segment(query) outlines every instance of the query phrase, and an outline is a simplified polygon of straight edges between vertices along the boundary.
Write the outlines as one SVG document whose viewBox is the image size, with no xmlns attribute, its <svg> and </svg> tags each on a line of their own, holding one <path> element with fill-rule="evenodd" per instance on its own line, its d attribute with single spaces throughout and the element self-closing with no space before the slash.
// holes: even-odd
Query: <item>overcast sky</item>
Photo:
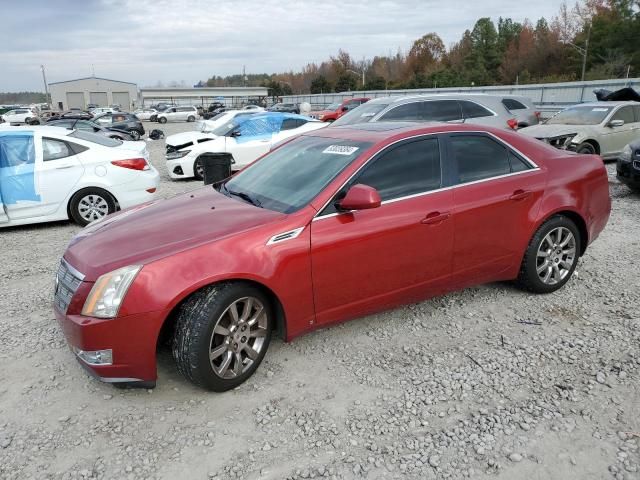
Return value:
<svg viewBox="0 0 640 480">
<path fill-rule="evenodd" d="M 518 21 L 544 16 L 548 19 L 557 14 L 561 0 L 516 1 L 512 0 L 383 0 L 378 2 L 343 0 L 191 0 L 2 0 L 2 22 L 0 33 L 0 91 L 44 90 L 39 65 L 44 64 L 49 82 L 90 76 L 94 65 L 96 76 L 134 82 L 141 86 L 149 86 L 158 82 L 183 81 L 191 85 L 214 74 L 221 75 L 240 73 L 244 64 L 248 73 L 271 73 L 299 69 L 309 62 L 319 62 L 345 48 L 356 59 L 394 53 L 399 48 L 407 51 L 415 39 L 428 32 L 437 32 L 448 46 L 455 41 L 482 16 L 510 17 Z"/>
</svg>

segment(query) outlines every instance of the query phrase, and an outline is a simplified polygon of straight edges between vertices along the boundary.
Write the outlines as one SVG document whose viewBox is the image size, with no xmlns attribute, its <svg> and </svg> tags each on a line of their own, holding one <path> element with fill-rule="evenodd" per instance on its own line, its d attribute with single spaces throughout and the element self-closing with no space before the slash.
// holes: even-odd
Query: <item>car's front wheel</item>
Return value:
<svg viewBox="0 0 640 480">
<path fill-rule="evenodd" d="M 594 145 L 588 142 L 584 142 L 580 144 L 576 147 L 576 152 L 580 154 L 595 154 L 597 153 L 595 148 Z"/>
<path fill-rule="evenodd" d="M 172 349 L 178 370 L 189 380 L 195 384 L 212 391 L 222 392 L 236 387 L 249 378 L 256 370 L 263 359 L 269 345 L 274 320 L 272 309 L 268 297 L 260 290 L 254 286 L 239 282 L 229 282 L 209 286 L 193 294 L 182 306 L 178 314 Z"/>
<path fill-rule="evenodd" d="M 165 124 L 167 122 L 167 118 L 165 117 L 160 117 L 159 119 L 158 117 L 158 122 L 162 124 Z"/>
<path fill-rule="evenodd" d="M 140 139 L 140 133 L 136 130 L 131 130 L 129 133 L 133 141 L 136 141 Z"/>
<path fill-rule="evenodd" d="M 69 202 L 69 211 L 72 219 L 80 226 L 85 226 L 92 222 L 103 218 L 103 217 L 116 211 L 116 205 L 114 199 L 106 191 L 96 188 L 86 188 L 76 193 Z"/>
<path fill-rule="evenodd" d="M 559 289 L 570 279 L 577 265 L 581 249 L 581 238 L 578 229 L 572 220 L 562 215 L 556 215 L 545 222 L 536 232 L 530 242 L 522 261 L 520 273 L 517 282 L 521 287 L 536 293 L 550 293 Z"/>
<path fill-rule="evenodd" d="M 202 162 L 200 158 L 197 158 L 194 163 L 193 170 L 195 179 L 202 181 L 204 178 L 204 168 Z"/>
</svg>

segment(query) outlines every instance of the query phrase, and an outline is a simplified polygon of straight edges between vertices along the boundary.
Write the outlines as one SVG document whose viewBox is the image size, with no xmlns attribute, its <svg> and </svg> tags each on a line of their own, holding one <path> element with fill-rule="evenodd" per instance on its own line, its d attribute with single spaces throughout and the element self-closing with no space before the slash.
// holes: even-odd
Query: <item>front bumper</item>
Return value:
<svg viewBox="0 0 640 480">
<path fill-rule="evenodd" d="M 110 383 L 143 384 L 140 386 L 151 386 L 157 380 L 156 359 L 156 341 L 166 312 L 152 312 L 108 319 L 100 319 L 74 314 L 66 314 L 54 307 L 55 316 L 63 331 L 70 347 L 80 364 L 95 377 L 104 382 Z M 89 352 L 110 349 L 112 357 L 111 364 L 96 364 L 90 363 L 80 355 L 80 351 Z"/>
<path fill-rule="evenodd" d="M 186 156 L 181 158 L 176 159 L 166 160 L 166 164 L 168 173 L 170 178 L 174 179 L 178 179 L 193 178 L 194 174 L 193 167 L 195 160 L 190 154 Z"/>
<path fill-rule="evenodd" d="M 634 188 L 640 188 L 640 160 L 635 160 L 631 162 L 624 162 L 618 159 L 616 167 L 617 173 L 617 178 L 620 182 L 625 184 Z"/>
</svg>

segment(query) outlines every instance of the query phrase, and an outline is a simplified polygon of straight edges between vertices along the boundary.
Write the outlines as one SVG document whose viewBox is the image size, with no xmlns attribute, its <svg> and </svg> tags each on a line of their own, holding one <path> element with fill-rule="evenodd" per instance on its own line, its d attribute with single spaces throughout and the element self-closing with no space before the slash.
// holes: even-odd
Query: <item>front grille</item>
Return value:
<svg viewBox="0 0 640 480">
<path fill-rule="evenodd" d="M 80 285 L 84 277 L 74 269 L 63 259 L 62 259 L 56 275 L 54 298 L 54 304 L 61 312 L 66 313 L 67 310 L 73 296 Z"/>
</svg>

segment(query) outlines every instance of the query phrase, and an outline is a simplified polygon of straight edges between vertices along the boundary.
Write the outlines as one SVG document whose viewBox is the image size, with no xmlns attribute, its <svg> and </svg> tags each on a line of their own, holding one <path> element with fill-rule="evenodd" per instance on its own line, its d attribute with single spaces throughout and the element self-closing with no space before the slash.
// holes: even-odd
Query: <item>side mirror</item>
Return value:
<svg viewBox="0 0 640 480">
<path fill-rule="evenodd" d="M 608 124 L 609 127 L 611 128 L 620 127 L 624 125 L 625 124 L 624 120 L 618 119 L 614 120 L 611 120 Z"/>
<path fill-rule="evenodd" d="M 341 111 L 344 112 L 348 111 L 350 109 L 346 106 L 342 106 L 344 107 L 341 107 Z"/>
<path fill-rule="evenodd" d="M 234 137 L 239 137 L 241 136 L 241 132 L 239 130 L 235 130 L 231 132 L 229 136 Z"/>
<path fill-rule="evenodd" d="M 361 184 L 356 184 L 349 189 L 343 199 L 338 202 L 338 208 L 343 211 L 356 210 L 363 210 L 377 208 L 381 206 L 381 199 L 379 193 L 375 188 Z"/>
</svg>

